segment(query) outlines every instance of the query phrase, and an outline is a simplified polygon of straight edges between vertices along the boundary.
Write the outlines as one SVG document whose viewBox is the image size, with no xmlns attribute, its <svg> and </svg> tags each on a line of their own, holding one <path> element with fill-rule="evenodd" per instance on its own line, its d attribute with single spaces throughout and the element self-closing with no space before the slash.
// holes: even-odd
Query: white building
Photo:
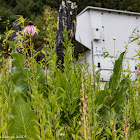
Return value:
<svg viewBox="0 0 140 140">
<path fill-rule="evenodd" d="M 110 75 L 112 71 L 114 65 L 113 64 L 115 61 L 119 56 L 121 52 L 125 51 L 125 48 L 129 41 L 129 39 L 133 32 L 135 28 L 137 28 L 135 32 L 139 34 L 140 32 L 140 13 L 122 11 L 118 10 L 107 9 L 95 7 L 91 7 L 89 6 L 83 10 L 77 17 L 76 34 L 76 40 L 81 44 L 87 48 L 85 53 L 80 62 L 83 63 L 85 62 L 85 58 L 90 65 L 90 69 L 92 69 L 93 64 L 94 65 L 96 66 L 96 70 L 100 70 L 102 81 L 109 81 Z M 135 75 L 136 67 L 139 62 L 138 57 L 134 57 L 136 54 L 135 50 L 136 50 L 140 49 L 136 42 L 132 42 L 134 43 L 129 44 L 127 52 L 125 56 L 123 67 L 125 69 L 127 69 L 128 63 L 129 61 L 129 64 L 131 71 L 133 79 L 135 79 Z M 106 58 L 103 57 L 107 54 L 105 52 L 106 52 L 110 53 L 109 54 Z"/>
</svg>

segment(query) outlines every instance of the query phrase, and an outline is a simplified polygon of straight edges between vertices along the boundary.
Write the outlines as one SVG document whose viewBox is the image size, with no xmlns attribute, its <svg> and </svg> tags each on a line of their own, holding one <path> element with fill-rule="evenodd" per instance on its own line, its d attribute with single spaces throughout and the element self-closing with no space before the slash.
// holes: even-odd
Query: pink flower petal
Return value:
<svg viewBox="0 0 140 140">
<path fill-rule="evenodd" d="M 32 35 L 33 36 L 36 32 L 37 34 L 36 28 L 32 25 L 28 25 L 24 30 L 23 34 L 26 35 L 27 34 L 28 35 Z"/>
</svg>

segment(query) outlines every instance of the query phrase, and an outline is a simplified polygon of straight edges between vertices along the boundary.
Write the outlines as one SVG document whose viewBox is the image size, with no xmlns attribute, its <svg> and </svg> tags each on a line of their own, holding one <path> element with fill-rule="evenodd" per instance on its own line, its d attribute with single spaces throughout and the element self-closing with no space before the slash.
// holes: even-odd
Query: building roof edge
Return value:
<svg viewBox="0 0 140 140">
<path fill-rule="evenodd" d="M 119 10 L 110 9 L 97 7 L 88 6 L 80 12 L 77 16 L 79 16 L 88 10 L 91 10 L 89 9 L 94 10 L 107 11 L 118 13 L 129 14 L 136 15 L 140 16 L 140 13 L 136 12 L 125 11 Z"/>
</svg>

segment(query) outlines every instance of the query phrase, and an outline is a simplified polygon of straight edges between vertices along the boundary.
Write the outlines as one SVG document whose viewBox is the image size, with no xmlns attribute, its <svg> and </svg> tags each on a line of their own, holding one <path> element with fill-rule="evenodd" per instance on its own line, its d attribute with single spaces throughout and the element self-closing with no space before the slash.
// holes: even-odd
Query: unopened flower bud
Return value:
<svg viewBox="0 0 140 140">
<path fill-rule="evenodd" d="M 81 120 L 82 121 L 85 119 L 82 117 Z"/>
<path fill-rule="evenodd" d="M 85 98 L 80 98 L 83 103 L 84 99 Z"/>
<path fill-rule="evenodd" d="M 85 95 L 86 100 L 87 99 L 87 95 Z"/>
<path fill-rule="evenodd" d="M 139 70 L 138 69 L 137 73 L 140 74 L 140 67 Z"/>
</svg>

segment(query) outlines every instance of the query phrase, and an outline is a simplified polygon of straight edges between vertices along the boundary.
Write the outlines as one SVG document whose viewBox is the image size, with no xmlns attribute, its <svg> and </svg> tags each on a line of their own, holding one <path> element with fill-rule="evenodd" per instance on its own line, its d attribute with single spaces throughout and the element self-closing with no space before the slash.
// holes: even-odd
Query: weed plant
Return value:
<svg viewBox="0 0 140 140">
<path fill-rule="evenodd" d="M 53 29 L 57 25 L 47 22 L 47 35 L 46 39 L 48 42 L 41 51 L 46 57 L 38 62 L 36 60 L 37 53 L 34 49 L 34 45 L 29 42 L 29 36 L 23 44 L 24 36 L 19 32 L 18 40 L 14 42 L 8 40 L 9 36 L 13 31 L 11 30 L 6 32 L 6 38 L 3 42 L 3 45 L 9 45 L 9 54 L 7 58 L 3 57 L 1 61 L 2 61 L 0 80 L 0 138 L 9 140 L 14 138 L 32 140 L 140 140 L 140 76 L 138 73 L 137 75 L 137 81 L 131 81 L 131 73 L 130 73 L 122 78 L 122 63 L 125 52 L 121 53 L 119 58 L 115 62 L 114 69 L 109 81 L 105 86 L 103 90 L 100 89 L 100 74 L 95 72 L 93 67 L 94 72 L 90 72 L 88 64 L 81 64 L 77 62 L 74 56 L 74 47 L 68 37 L 68 32 L 64 30 L 64 34 L 65 38 L 63 44 L 65 46 L 64 55 L 64 72 L 57 68 L 56 63 L 57 59 L 56 52 L 56 33 Z M 32 47 L 32 58 L 30 54 L 30 47 Z M 25 60 L 25 50 L 27 55 Z M 22 45 L 27 47 L 19 47 Z M 10 60 L 11 62 L 11 70 L 10 67 Z M 31 44 L 31 46 L 27 45 Z"/>
</svg>

